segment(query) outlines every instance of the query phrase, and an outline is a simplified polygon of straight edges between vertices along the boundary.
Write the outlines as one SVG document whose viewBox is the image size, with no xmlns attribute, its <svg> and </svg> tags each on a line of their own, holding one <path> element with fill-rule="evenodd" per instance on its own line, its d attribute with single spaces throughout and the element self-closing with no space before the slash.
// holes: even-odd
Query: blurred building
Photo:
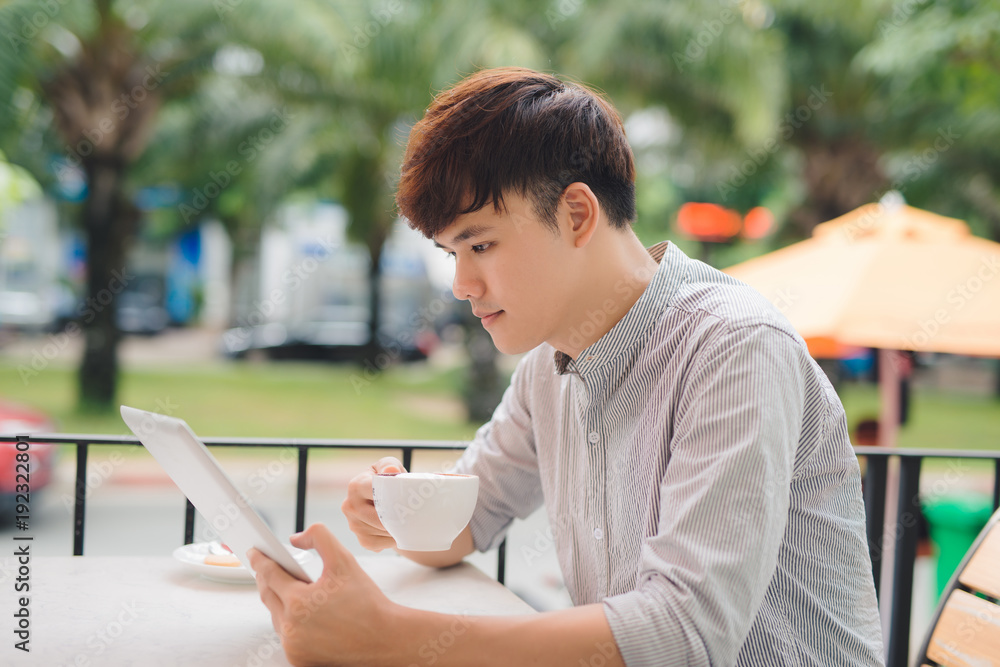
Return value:
<svg viewBox="0 0 1000 667">
<path fill-rule="evenodd" d="M 38 197 L 1 207 L 2 223 L 0 227 L 0 327 L 11 327 L 23 329 L 44 329 L 50 327 L 71 296 L 64 282 L 59 281 L 62 275 L 62 245 L 59 234 L 56 207 L 51 201 Z"/>
<path fill-rule="evenodd" d="M 347 241 L 347 216 L 342 206 L 320 201 L 283 205 L 271 223 L 263 229 L 258 256 L 237 270 L 232 327 L 223 337 L 224 352 L 236 358 L 256 349 L 274 357 L 349 358 L 369 342 L 370 307 L 369 256 L 365 247 Z M 402 359 L 425 357 L 437 343 L 436 326 L 447 308 L 430 276 L 426 250 L 432 244 L 399 221 L 387 241 L 381 259 L 381 282 L 380 341 Z"/>
</svg>

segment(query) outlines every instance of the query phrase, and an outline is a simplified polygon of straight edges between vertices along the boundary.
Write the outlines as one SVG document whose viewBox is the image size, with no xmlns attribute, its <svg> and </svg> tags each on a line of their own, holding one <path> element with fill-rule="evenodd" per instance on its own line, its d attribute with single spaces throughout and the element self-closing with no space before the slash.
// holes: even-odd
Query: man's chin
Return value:
<svg viewBox="0 0 1000 667">
<path fill-rule="evenodd" d="M 531 345 L 523 341 L 519 343 L 506 340 L 490 332 L 493 343 L 499 352 L 509 355 L 514 355 L 526 353 L 538 345 Z"/>
</svg>

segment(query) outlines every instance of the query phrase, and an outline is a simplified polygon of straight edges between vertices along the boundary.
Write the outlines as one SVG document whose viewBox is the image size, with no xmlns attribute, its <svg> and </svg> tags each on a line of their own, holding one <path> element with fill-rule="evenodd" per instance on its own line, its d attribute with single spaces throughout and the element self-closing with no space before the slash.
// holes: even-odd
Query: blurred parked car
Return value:
<svg viewBox="0 0 1000 667">
<path fill-rule="evenodd" d="M 54 432 L 56 428 L 52 420 L 40 411 L 0 399 L 0 433 L 7 435 L 22 435 Z M 0 515 L 7 516 L 12 514 L 16 505 L 17 496 L 16 459 L 17 451 L 15 443 L 0 443 Z M 35 495 L 51 481 L 56 453 L 55 447 L 50 445 L 32 445 L 29 450 L 29 486 L 31 497 L 28 504 L 31 506 Z"/>
<path fill-rule="evenodd" d="M 169 314 L 165 306 L 165 277 L 161 274 L 149 273 L 132 276 L 117 296 L 116 321 L 119 331 L 126 334 L 155 335 L 166 329 L 170 322 Z M 93 318 L 93 313 L 84 298 L 73 295 L 71 291 L 66 290 L 67 294 L 60 294 L 52 328 L 56 331 L 64 329 L 71 321 L 81 325 Z"/>
<path fill-rule="evenodd" d="M 269 323 L 256 326 L 233 328 L 222 335 L 222 351 L 226 356 L 239 359 L 254 351 L 261 352 L 271 359 L 356 360 L 369 342 L 368 308 L 349 306 L 327 306 L 315 310 L 309 319 L 295 324 Z M 432 329 L 410 331 L 396 318 L 388 318 L 381 327 L 380 343 L 396 361 L 413 361 L 426 359 L 441 341 Z"/>
<path fill-rule="evenodd" d="M 22 291 L 0 291 L 0 322 L 3 326 L 31 330 L 42 330 L 50 324 L 52 316 L 42 295 L 34 292 Z"/>
<path fill-rule="evenodd" d="M 117 311 L 117 322 L 119 330 L 124 333 L 152 335 L 162 332 L 169 324 L 169 316 L 165 306 L 165 293 L 164 276 L 155 274 L 140 274 L 129 281 L 118 298 Z"/>
</svg>

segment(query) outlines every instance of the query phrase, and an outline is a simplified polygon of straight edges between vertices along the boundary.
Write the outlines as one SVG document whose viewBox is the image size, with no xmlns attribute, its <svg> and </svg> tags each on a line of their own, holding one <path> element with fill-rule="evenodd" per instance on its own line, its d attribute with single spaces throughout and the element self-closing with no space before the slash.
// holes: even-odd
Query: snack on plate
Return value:
<svg viewBox="0 0 1000 667">
<path fill-rule="evenodd" d="M 205 564 L 228 567 L 240 567 L 241 563 L 235 555 L 231 554 L 207 554 L 204 559 Z"/>
</svg>

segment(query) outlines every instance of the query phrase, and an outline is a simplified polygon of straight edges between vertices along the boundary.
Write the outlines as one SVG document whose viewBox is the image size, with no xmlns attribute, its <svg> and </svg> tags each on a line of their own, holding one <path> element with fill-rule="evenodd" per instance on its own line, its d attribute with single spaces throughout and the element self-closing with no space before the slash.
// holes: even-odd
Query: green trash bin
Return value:
<svg viewBox="0 0 1000 667">
<path fill-rule="evenodd" d="M 989 496 L 984 494 L 962 493 L 949 495 L 923 501 L 922 508 L 927 521 L 934 554 L 936 558 L 936 599 L 938 600 L 967 552 L 992 514 L 992 502 Z"/>
</svg>

